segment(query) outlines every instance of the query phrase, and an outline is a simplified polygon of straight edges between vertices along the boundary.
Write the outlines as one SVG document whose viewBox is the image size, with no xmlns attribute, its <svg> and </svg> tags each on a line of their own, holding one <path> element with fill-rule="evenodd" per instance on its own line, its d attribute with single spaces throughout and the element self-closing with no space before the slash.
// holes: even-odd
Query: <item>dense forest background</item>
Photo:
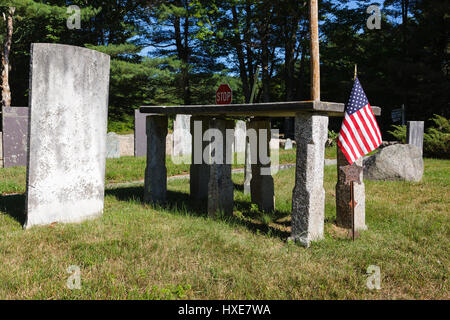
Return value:
<svg viewBox="0 0 450 320">
<path fill-rule="evenodd" d="M 110 90 L 109 129 L 120 132 L 132 129 L 134 109 L 142 105 L 209 104 L 215 103 L 214 93 L 220 83 L 227 83 L 233 88 L 233 103 L 249 102 L 253 85 L 258 85 L 254 102 L 309 100 L 309 52 L 308 1 L 298 0 L 108 0 L 49 0 L 45 1 L 21 0 L 0 0 L 0 42 L 2 46 L 2 58 L 10 45 L 8 64 L 12 106 L 28 106 L 28 88 L 30 45 L 34 42 L 47 42 L 83 46 L 104 52 L 112 56 Z M 359 78 L 371 104 L 381 106 L 383 111 L 379 122 L 384 134 L 392 126 L 391 110 L 405 104 L 407 120 L 427 120 L 437 113 L 449 118 L 449 0 L 388 0 L 375 2 L 360 0 L 323 0 L 319 2 L 321 75 L 321 101 L 347 102 L 353 79 L 354 64 L 358 65 Z M 381 28 L 369 30 L 365 24 L 370 15 L 366 11 L 370 4 L 378 4 L 381 9 Z M 68 5 L 78 5 L 81 9 L 81 29 L 69 29 L 66 23 L 70 14 L 67 10 Z M 331 122 L 331 126 L 339 127 L 339 123 Z"/>
</svg>

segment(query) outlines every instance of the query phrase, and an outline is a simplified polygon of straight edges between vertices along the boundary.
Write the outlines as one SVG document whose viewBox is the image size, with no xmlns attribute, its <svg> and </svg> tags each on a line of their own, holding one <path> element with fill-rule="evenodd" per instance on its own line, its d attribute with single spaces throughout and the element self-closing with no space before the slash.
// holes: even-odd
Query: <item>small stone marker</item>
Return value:
<svg viewBox="0 0 450 320">
<path fill-rule="evenodd" d="M 407 139 L 406 143 L 414 145 L 420 150 L 421 154 L 423 154 L 423 150 L 424 128 L 424 122 L 422 121 L 408 121 L 407 124 Z"/>
<path fill-rule="evenodd" d="M 113 132 L 109 132 L 107 135 L 106 150 L 106 158 L 120 158 L 120 142 L 119 138 L 117 134 Z"/>
<path fill-rule="evenodd" d="M 285 144 L 285 148 L 283 149 L 287 150 L 291 150 L 293 147 L 292 140 L 289 138 L 287 138 Z"/>
<path fill-rule="evenodd" d="M 26 229 L 35 225 L 50 224 L 54 222 L 78 222 L 101 215 L 104 207 L 104 196 L 106 144 L 110 57 L 100 52 L 73 46 L 54 44 L 32 44 L 31 57 L 29 157 L 28 161 L 26 205 L 27 215 L 25 225 Z"/>
<path fill-rule="evenodd" d="M 365 186 L 363 180 L 363 172 L 359 171 L 357 172 L 358 176 L 355 180 L 359 180 L 361 182 L 353 184 L 353 195 L 355 204 L 354 211 L 354 223 L 352 223 L 353 210 L 350 204 L 351 200 L 351 186 L 346 182 L 350 179 L 345 171 L 340 170 L 341 167 L 345 167 L 349 165 L 347 160 L 339 146 L 336 146 L 337 150 L 337 172 L 338 180 L 336 184 L 336 224 L 341 228 L 351 229 L 353 224 L 355 231 L 366 230 L 367 228 L 365 221 Z M 361 167 L 363 163 L 363 158 L 361 157 L 354 163 L 355 167 Z"/>
</svg>

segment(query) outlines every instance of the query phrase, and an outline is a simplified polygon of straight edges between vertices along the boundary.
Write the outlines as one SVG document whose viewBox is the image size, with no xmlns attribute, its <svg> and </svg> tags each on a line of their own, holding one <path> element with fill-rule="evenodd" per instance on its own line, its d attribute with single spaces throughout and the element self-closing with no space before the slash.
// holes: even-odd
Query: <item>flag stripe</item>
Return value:
<svg viewBox="0 0 450 320">
<path fill-rule="evenodd" d="M 355 161 L 358 157 L 356 154 L 356 153 L 353 148 L 350 148 L 349 145 L 347 137 L 346 137 L 344 132 L 341 132 L 339 135 L 339 139 L 341 142 L 341 143 L 346 150 L 347 154 L 348 153 L 352 160 L 351 162 Z"/>
<path fill-rule="evenodd" d="M 357 151 L 357 157 L 355 158 L 358 158 L 366 153 L 367 152 L 364 152 L 360 146 L 359 142 L 357 140 L 356 136 L 354 129 L 349 122 L 350 121 L 345 121 L 343 127 L 345 134 L 347 137 L 349 141 L 351 146 Z"/>
<path fill-rule="evenodd" d="M 366 141 L 365 140 L 363 132 L 362 134 L 361 126 L 357 122 L 355 116 L 358 113 L 356 112 L 349 116 L 346 115 L 347 121 L 350 125 L 352 129 L 354 135 L 357 140 L 357 142 L 361 148 L 363 152 L 363 154 L 367 154 L 369 152 L 370 148 Z"/>
<path fill-rule="evenodd" d="M 381 136 L 381 134 L 378 126 L 374 115 L 369 103 L 368 109 L 366 111 L 368 110 L 369 118 L 371 120 L 371 124 L 374 129 L 378 139 L 380 145 L 382 141 Z"/>
<path fill-rule="evenodd" d="M 349 149 L 346 143 L 343 139 L 342 136 L 339 136 L 338 145 L 341 150 L 349 163 L 353 163 L 356 159 L 354 157 L 351 152 L 351 149 Z"/>
<path fill-rule="evenodd" d="M 341 131 L 343 138 L 349 147 L 350 145 L 351 147 L 350 151 L 351 150 L 355 156 L 355 160 L 359 158 L 363 154 L 362 151 L 359 146 L 355 145 L 354 140 L 348 131 L 348 130 L 345 125 L 347 123 L 345 123 L 343 127 L 342 126 Z"/>
<path fill-rule="evenodd" d="M 374 133 L 373 127 L 370 123 L 370 121 L 366 113 L 367 112 L 366 110 L 367 106 L 362 109 L 361 110 L 361 115 L 365 123 L 365 124 L 369 124 L 367 126 L 369 130 L 370 134 L 370 137 L 373 144 L 374 148 L 377 148 L 379 145 L 378 137 L 375 132 Z"/>
<path fill-rule="evenodd" d="M 366 123 L 363 121 L 361 121 L 362 117 L 361 115 L 361 111 L 357 111 L 359 112 L 354 113 L 354 117 L 358 123 L 364 136 L 366 142 L 369 148 L 368 147 L 369 152 L 375 149 L 374 145 L 373 145 L 369 134 L 369 130 L 367 127 Z"/>
</svg>

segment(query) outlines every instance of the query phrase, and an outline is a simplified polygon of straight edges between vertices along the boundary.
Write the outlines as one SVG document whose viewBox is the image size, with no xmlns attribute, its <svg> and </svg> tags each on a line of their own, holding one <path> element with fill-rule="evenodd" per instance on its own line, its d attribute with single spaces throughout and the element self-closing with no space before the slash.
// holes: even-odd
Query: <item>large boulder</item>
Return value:
<svg viewBox="0 0 450 320">
<path fill-rule="evenodd" d="M 364 170 L 364 179 L 373 180 L 395 180 L 420 181 L 423 175 L 424 167 L 422 156 L 420 149 L 413 145 L 405 144 L 396 144 L 383 148 L 378 152 L 371 156 L 363 160 Z"/>
</svg>

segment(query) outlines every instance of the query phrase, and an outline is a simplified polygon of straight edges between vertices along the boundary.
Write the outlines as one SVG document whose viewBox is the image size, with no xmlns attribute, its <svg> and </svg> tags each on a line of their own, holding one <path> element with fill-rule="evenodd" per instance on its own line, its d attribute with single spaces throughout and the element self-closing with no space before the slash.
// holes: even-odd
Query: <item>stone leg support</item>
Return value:
<svg viewBox="0 0 450 320">
<path fill-rule="evenodd" d="M 327 141 L 328 116 L 319 114 L 297 114 L 295 120 L 295 137 L 297 145 L 295 185 L 293 192 L 292 203 L 292 230 L 291 239 L 300 242 L 303 246 L 309 247 L 311 241 L 319 240 L 323 238 L 324 225 L 325 191 L 323 186 L 325 142 Z"/>
<path fill-rule="evenodd" d="M 166 199 L 167 187 L 167 172 L 165 160 L 166 160 L 166 137 L 168 130 L 168 120 L 167 116 L 163 116 L 153 115 L 146 118 L 147 150 L 147 166 L 145 172 L 144 202 L 153 203 L 164 203 Z"/>
<path fill-rule="evenodd" d="M 251 198 L 252 202 L 258 205 L 259 210 L 267 212 L 273 211 L 275 207 L 274 188 L 274 182 L 271 173 L 270 149 L 269 144 L 271 136 L 270 121 L 265 119 L 252 119 L 249 123 L 249 133 L 251 160 L 251 179 L 250 184 Z"/>
<path fill-rule="evenodd" d="M 247 135 L 248 123 L 247 124 L 246 130 L 245 145 L 245 154 L 244 175 L 244 194 L 250 194 L 251 192 L 251 181 L 252 177 L 251 158 L 251 150 L 249 138 Z"/>
<path fill-rule="evenodd" d="M 233 211 L 234 201 L 233 194 L 234 188 L 231 175 L 232 171 L 232 146 L 234 138 L 233 130 L 226 131 L 234 128 L 234 122 L 222 119 L 211 119 L 210 124 L 211 133 L 210 138 L 211 142 L 208 147 L 210 156 L 210 170 L 208 188 L 208 215 L 214 217 L 221 211 L 226 215 L 231 215 Z"/>
<path fill-rule="evenodd" d="M 210 165 L 204 161 L 203 152 L 208 145 L 208 141 L 203 141 L 204 134 L 209 128 L 209 118 L 207 117 L 192 116 L 191 119 L 190 127 L 192 139 L 192 152 L 191 154 L 192 160 L 190 168 L 190 194 L 192 199 L 199 200 L 206 200 L 208 197 L 208 188 L 210 169 Z"/>
<path fill-rule="evenodd" d="M 350 185 L 345 184 L 345 174 L 338 168 L 341 166 L 345 166 L 349 164 L 347 160 L 339 147 L 337 145 L 337 164 L 338 180 L 336 186 L 336 224 L 340 227 L 350 229 L 352 228 L 352 210 L 350 205 L 351 199 L 351 192 Z M 361 184 L 354 182 L 355 211 L 355 230 L 363 230 L 367 229 L 365 222 L 365 188 L 363 180 L 363 172 L 361 169 L 360 178 Z M 353 165 L 363 166 L 363 160 L 360 158 Z"/>
</svg>

